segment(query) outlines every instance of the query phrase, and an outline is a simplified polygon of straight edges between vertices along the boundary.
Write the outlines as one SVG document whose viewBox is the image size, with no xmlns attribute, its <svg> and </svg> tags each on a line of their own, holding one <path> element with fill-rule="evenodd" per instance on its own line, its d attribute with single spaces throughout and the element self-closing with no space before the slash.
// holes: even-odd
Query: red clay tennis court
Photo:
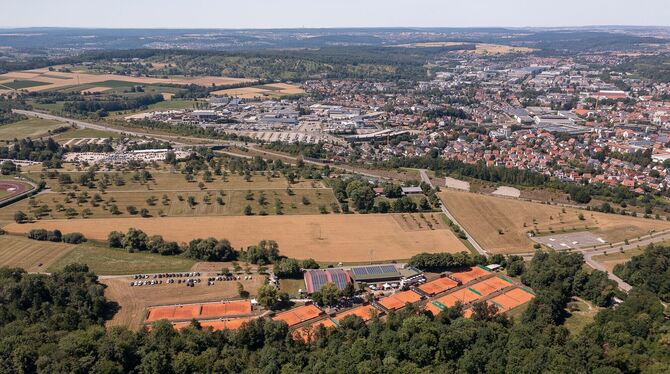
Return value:
<svg viewBox="0 0 670 374">
<path fill-rule="evenodd" d="M 246 318 L 241 318 L 229 320 L 199 321 L 200 324 L 203 329 L 211 328 L 215 331 L 230 330 L 236 330 L 240 328 L 243 324 L 248 322 L 254 319 L 253 317 L 244 317 Z M 172 324 L 176 330 L 180 330 L 189 326 L 190 326 L 191 322 L 180 322 Z"/>
<path fill-rule="evenodd" d="M 490 295 L 490 294 L 508 287 L 512 286 L 513 284 L 501 278 L 497 277 L 493 277 L 488 279 L 481 281 L 470 286 L 470 288 L 475 290 L 483 297 Z"/>
<path fill-rule="evenodd" d="M 474 280 L 487 275 L 491 274 L 490 272 L 480 267 L 472 267 L 469 271 L 454 273 L 451 274 L 454 278 L 459 280 L 462 284 L 466 284 Z"/>
<path fill-rule="evenodd" d="M 292 333 L 292 337 L 297 340 L 301 340 L 305 342 L 311 341 L 315 340 L 315 335 L 321 325 L 325 328 L 335 328 L 337 327 L 336 323 L 329 318 L 312 323 L 308 326 L 301 328 L 297 329 Z"/>
<path fill-rule="evenodd" d="M 449 294 L 442 297 L 436 300 L 448 307 L 452 307 L 456 305 L 456 303 L 460 301 L 463 304 L 467 304 L 478 299 L 480 296 L 466 288 L 465 289 L 461 289 Z"/>
<path fill-rule="evenodd" d="M 151 322 L 157 321 L 162 319 L 171 320 L 191 319 L 199 317 L 201 305 L 185 305 L 183 306 L 165 306 L 149 308 L 149 312 L 146 321 Z"/>
<path fill-rule="evenodd" d="M 146 322 L 152 322 L 163 319 L 174 321 L 176 320 L 199 319 L 208 319 L 251 314 L 251 304 L 249 300 L 241 300 L 238 301 L 214 303 L 164 306 L 154 307 L 150 307 Z"/>
<path fill-rule="evenodd" d="M 445 277 L 420 285 L 418 288 L 422 291 L 431 296 L 441 293 L 458 286 L 457 282 L 447 277 Z"/>
<path fill-rule="evenodd" d="M 370 305 L 362 306 L 344 312 L 336 315 L 334 318 L 338 322 L 348 316 L 353 315 L 360 317 L 364 321 L 369 321 L 372 317 L 378 313 L 377 309 Z"/>
<path fill-rule="evenodd" d="M 287 323 L 289 327 L 294 326 L 303 322 L 313 319 L 317 317 L 323 313 L 319 308 L 314 305 L 307 305 L 289 310 L 285 312 L 279 313 L 272 319 L 278 321 L 283 321 Z"/>
<path fill-rule="evenodd" d="M 403 308 L 408 303 L 414 303 L 420 301 L 421 297 L 416 293 L 412 291 L 404 291 L 379 300 L 379 304 L 389 310 L 397 310 Z"/>
<path fill-rule="evenodd" d="M 202 304 L 202 308 L 200 314 L 200 318 L 209 318 L 251 314 L 252 310 L 250 300 L 241 300 L 239 301 L 226 302 L 220 303 Z"/>
<path fill-rule="evenodd" d="M 490 300 L 492 302 L 499 308 L 499 312 L 505 312 L 515 308 L 533 299 L 534 295 L 520 288 L 516 288 L 495 297 Z"/>
</svg>

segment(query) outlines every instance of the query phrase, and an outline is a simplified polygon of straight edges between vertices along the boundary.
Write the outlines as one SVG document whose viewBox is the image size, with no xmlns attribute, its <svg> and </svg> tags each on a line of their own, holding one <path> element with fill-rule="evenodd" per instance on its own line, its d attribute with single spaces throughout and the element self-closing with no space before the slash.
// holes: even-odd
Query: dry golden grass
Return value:
<svg viewBox="0 0 670 374">
<path fill-rule="evenodd" d="M 278 97 L 288 95 L 292 95 L 303 94 L 305 91 L 298 86 L 284 83 L 274 83 L 269 85 L 221 90 L 212 92 L 213 95 L 218 96 L 224 96 L 224 95 L 247 99 L 251 99 L 269 97 Z"/>
<path fill-rule="evenodd" d="M 0 236 L 0 266 L 5 267 L 19 267 L 31 272 L 44 272 L 53 263 L 70 252 L 74 247 L 74 245 L 46 242 L 39 242 L 25 238 L 8 236 Z"/>
<path fill-rule="evenodd" d="M 16 72 L 12 72 L 0 75 L 0 81 L 16 79 L 21 80 L 28 80 L 45 83 L 44 85 L 26 88 L 25 91 L 34 92 L 57 89 L 66 87 L 100 83 L 108 81 L 118 81 L 142 84 L 194 84 L 204 86 L 210 86 L 213 84 L 220 86 L 232 85 L 242 83 L 251 82 L 254 80 L 240 78 L 218 77 L 211 77 L 213 76 L 186 78 L 187 77 L 163 78 L 138 77 L 109 74 L 95 74 L 76 72 L 69 73 L 63 72 L 51 72 L 45 68 Z M 87 92 L 93 89 L 86 89 Z"/>
<path fill-rule="evenodd" d="M 191 288 L 183 284 L 165 284 L 150 286 L 132 287 L 128 284 L 132 281 L 132 277 L 111 277 L 101 279 L 101 283 L 106 284 L 105 297 L 119 304 L 119 310 L 107 324 L 109 326 L 124 326 L 135 329 L 139 328 L 144 320 L 147 307 L 157 305 L 183 304 L 205 302 L 214 302 L 239 297 L 237 289 L 237 281 L 220 281 L 211 286 L 207 286 L 206 278 L 200 283 Z M 254 273 L 251 280 L 239 280 L 252 297 L 256 295 L 257 290 L 263 283 L 264 277 Z"/>
<path fill-rule="evenodd" d="M 167 240 L 186 242 L 196 238 L 214 237 L 229 240 L 237 247 L 253 245 L 264 239 L 277 240 L 282 255 L 301 259 L 310 258 L 326 262 L 354 262 L 379 261 L 407 259 L 420 252 L 459 252 L 468 250 L 449 229 L 411 229 L 402 227 L 394 215 L 330 215 L 323 215 L 212 217 L 125 218 L 109 219 L 61 220 L 38 221 L 30 224 L 10 224 L 4 228 L 10 232 L 23 233 L 35 228 L 59 229 L 63 232 L 81 232 L 88 238 L 105 241 L 110 231 L 125 231 L 132 227 L 140 229 L 151 235 L 160 234 Z"/>
<path fill-rule="evenodd" d="M 536 51 L 536 49 L 525 47 L 520 47 L 496 44 L 476 43 L 475 46 L 475 50 L 454 51 L 460 53 L 472 53 L 484 55 L 489 54 L 495 55 L 517 53 L 528 53 Z M 420 42 L 422 43 L 404 44 L 398 47 L 413 48 L 435 48 L 467 45 L 472 43 L 460 42 Z"/>
<path fill-rule="evenodd" d="M 533 229 L 541 235 L 549 233 L 552 229 L 555 233 L 588 230 L 610 242 L 617 242 L 647 234 L 652 230 L 659 231 L 670 229 L 670 223 L 663 221 L 600 213 L 498 197 L 449 190 L 439 194 L 447 208 L 474 238 L 486 249 L 494 253 L 515 253 L 531 250 L 534 243 L 526 234 Z M 580 212 L 584 216 L 584 220 L 579 219 Z"/>
<path fill-rule="evenodd" d="M 112 88 L 106 87 L 95 87 L 91 88 L 85 89 L 81 91 L 82 94 L 89 93 L 89 94 L 100 93 L 110 90 Z"/>
</svg>

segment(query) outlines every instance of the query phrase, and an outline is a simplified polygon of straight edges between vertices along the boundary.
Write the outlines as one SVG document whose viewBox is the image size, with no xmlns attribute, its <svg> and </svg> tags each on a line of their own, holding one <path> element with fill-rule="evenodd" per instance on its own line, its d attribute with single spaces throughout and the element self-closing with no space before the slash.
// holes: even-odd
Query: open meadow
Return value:
<svg viewBox="0 0 670 374">
<path fill-rule="evenodd" d="M 446 207 L 482 247 L 494 253 L 515 253 L 532 250 L 534 242 L 527 236 L 530 230 L 539 235 L 554 233 L 581 231 L 589 231 L 606 241 L 614 243 L 648 234 L 652 231 L 661 231 L 670 229 L 670 223 L 664 221 L 601 213 L 552 205 L 535 203 L 506 198 L 495 197 L 486 195 L 448 190 L 439 194 Z"/>
<path fill-rule="evenodd" d="M 132 227 L 143 230 L 149 235 L 160 234 L 167 240 L 186 242 L 196 238 L 214 237 L 220 239 L 228 239 L 237 248 L 253 245 L 264 239 L 277 240 L 282 255 L 300 259 L 313 258 L 318 261 L 331 262 L 355 262 L 401 260 L 422 252 L 459 252 L 468 250 L 452 231 L 442 225 L 439 214 L 417 214 L 355 215 L 308 215 L 274 216 L 137 218 L 66 220 L 45 220 L 27 224 L 10 224 L 4 227 L 8 232 L 23 233 L 35 228 L 59 229 L 63 232 L 80 232 L 90 239 L 106 240 L 110 231 L 126 231 Z"/>
</svg>

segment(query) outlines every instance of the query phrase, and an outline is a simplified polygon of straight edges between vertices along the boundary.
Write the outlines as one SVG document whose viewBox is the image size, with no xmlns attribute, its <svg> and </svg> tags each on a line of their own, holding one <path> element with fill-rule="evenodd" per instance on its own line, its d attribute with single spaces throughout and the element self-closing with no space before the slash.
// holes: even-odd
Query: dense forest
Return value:
<svg viewBox="0 0 670 374">
<path fill-rule="evenodd" d="M 149 94 L 133 97 L 110 97 L 103 100 L 97 99 L 90 99 L 80 98 L 74 101 L 66 102 L 63 107 L 64 112 L 80 114 L 97 113 L 101 117 L 107 116 L 108 112 L 117 111 L 138 109 L 153 104 L 160 102 L 164 100 L 163 95 L 159 94 Z"/>
<path fill-rule="evenodd" d="M 642 254 L 634 257 L 629 261 L 624 264 L 617 264 L 614 269 L 614 273 L 633 286 L 638 287 L 653 292 L 665 302 L 670 302 L 670 247 L 662 245 L 652 245 L 646 248 Z"/>
<path fill-rule="evenodd" d="M 17 269 L 0 269 L 0 371 L 8 373 L 125 373 L 129 372 L 148 373 L 238 372 L 261 373 L 433 373 L 503 373 L 576 372 L 610 373 L 667 372 L 670 368 L 670 348 L 667 343 L 668 322 L 659 299 L 647 291 L 634 290 L 618 308 L 601 310 L 593 323 L 577 334 L 572 334 L 552 317 L 557 307 L 551 293 L 558 290 L 566 292 L 562 299 L 583 291 L 585 283 L 580 280 L 581 254 L 544 254 L 531 263 L 523 281 L 534 286 L 538 294 L 519 323 L 495 314 L 484 304 L 475 305 L 473 319 L 462 319 L 459 305 L 436 316 L 409 307 L 382 320 L 374 319 L 368 326 L 355 316 L 345 318 L 338 329 L 317 331 L 315 342 L 307 344 L 294 340 L 285 324 L 262 319 L 251 322 L 237 332 L 213 332 L 201 329 L 197 324 L 180 332 L 174 331 L 168 322 L 157 322 L 151 331 L 134 332 L 121 328 L 104 328 L 103 323 L 114 311 L 114 304 L 105 301 L 102 287 L 84 265 L 73 265 L 50 275 L 29 274 Z"/>
</svg>

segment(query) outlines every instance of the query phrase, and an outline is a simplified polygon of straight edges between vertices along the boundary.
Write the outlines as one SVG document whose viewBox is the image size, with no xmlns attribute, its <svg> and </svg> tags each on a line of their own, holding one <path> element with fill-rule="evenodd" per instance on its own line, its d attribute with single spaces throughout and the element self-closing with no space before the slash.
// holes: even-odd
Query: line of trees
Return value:
<svg viewBox="0 0 670 374">
<path fill-rule="evenodd" d="M 32 229 L 26 234 L 29 239 L 40 241 L 61 242 L 72 244 L 79 244 L 84 242 L 88 239 L 81 233 L 77 232 L 62 234 L 60 230 L 56 230 L 50 231 L 43 229 Z"/>
<path fill-rule="evenodd" d="M 79 100 L 65 102 L 63 108 L 64 112 L 80 114 L 97 113 L 101 117 L 107 116 L 109 112 L 114 111 L 131 110 L 140 108 L 163 101 L 164 99 L 162 94 L 148 94 L 144 95 L 129 97 L 113 97 L 104 100 L 79 98 Z"/>
</svg>

